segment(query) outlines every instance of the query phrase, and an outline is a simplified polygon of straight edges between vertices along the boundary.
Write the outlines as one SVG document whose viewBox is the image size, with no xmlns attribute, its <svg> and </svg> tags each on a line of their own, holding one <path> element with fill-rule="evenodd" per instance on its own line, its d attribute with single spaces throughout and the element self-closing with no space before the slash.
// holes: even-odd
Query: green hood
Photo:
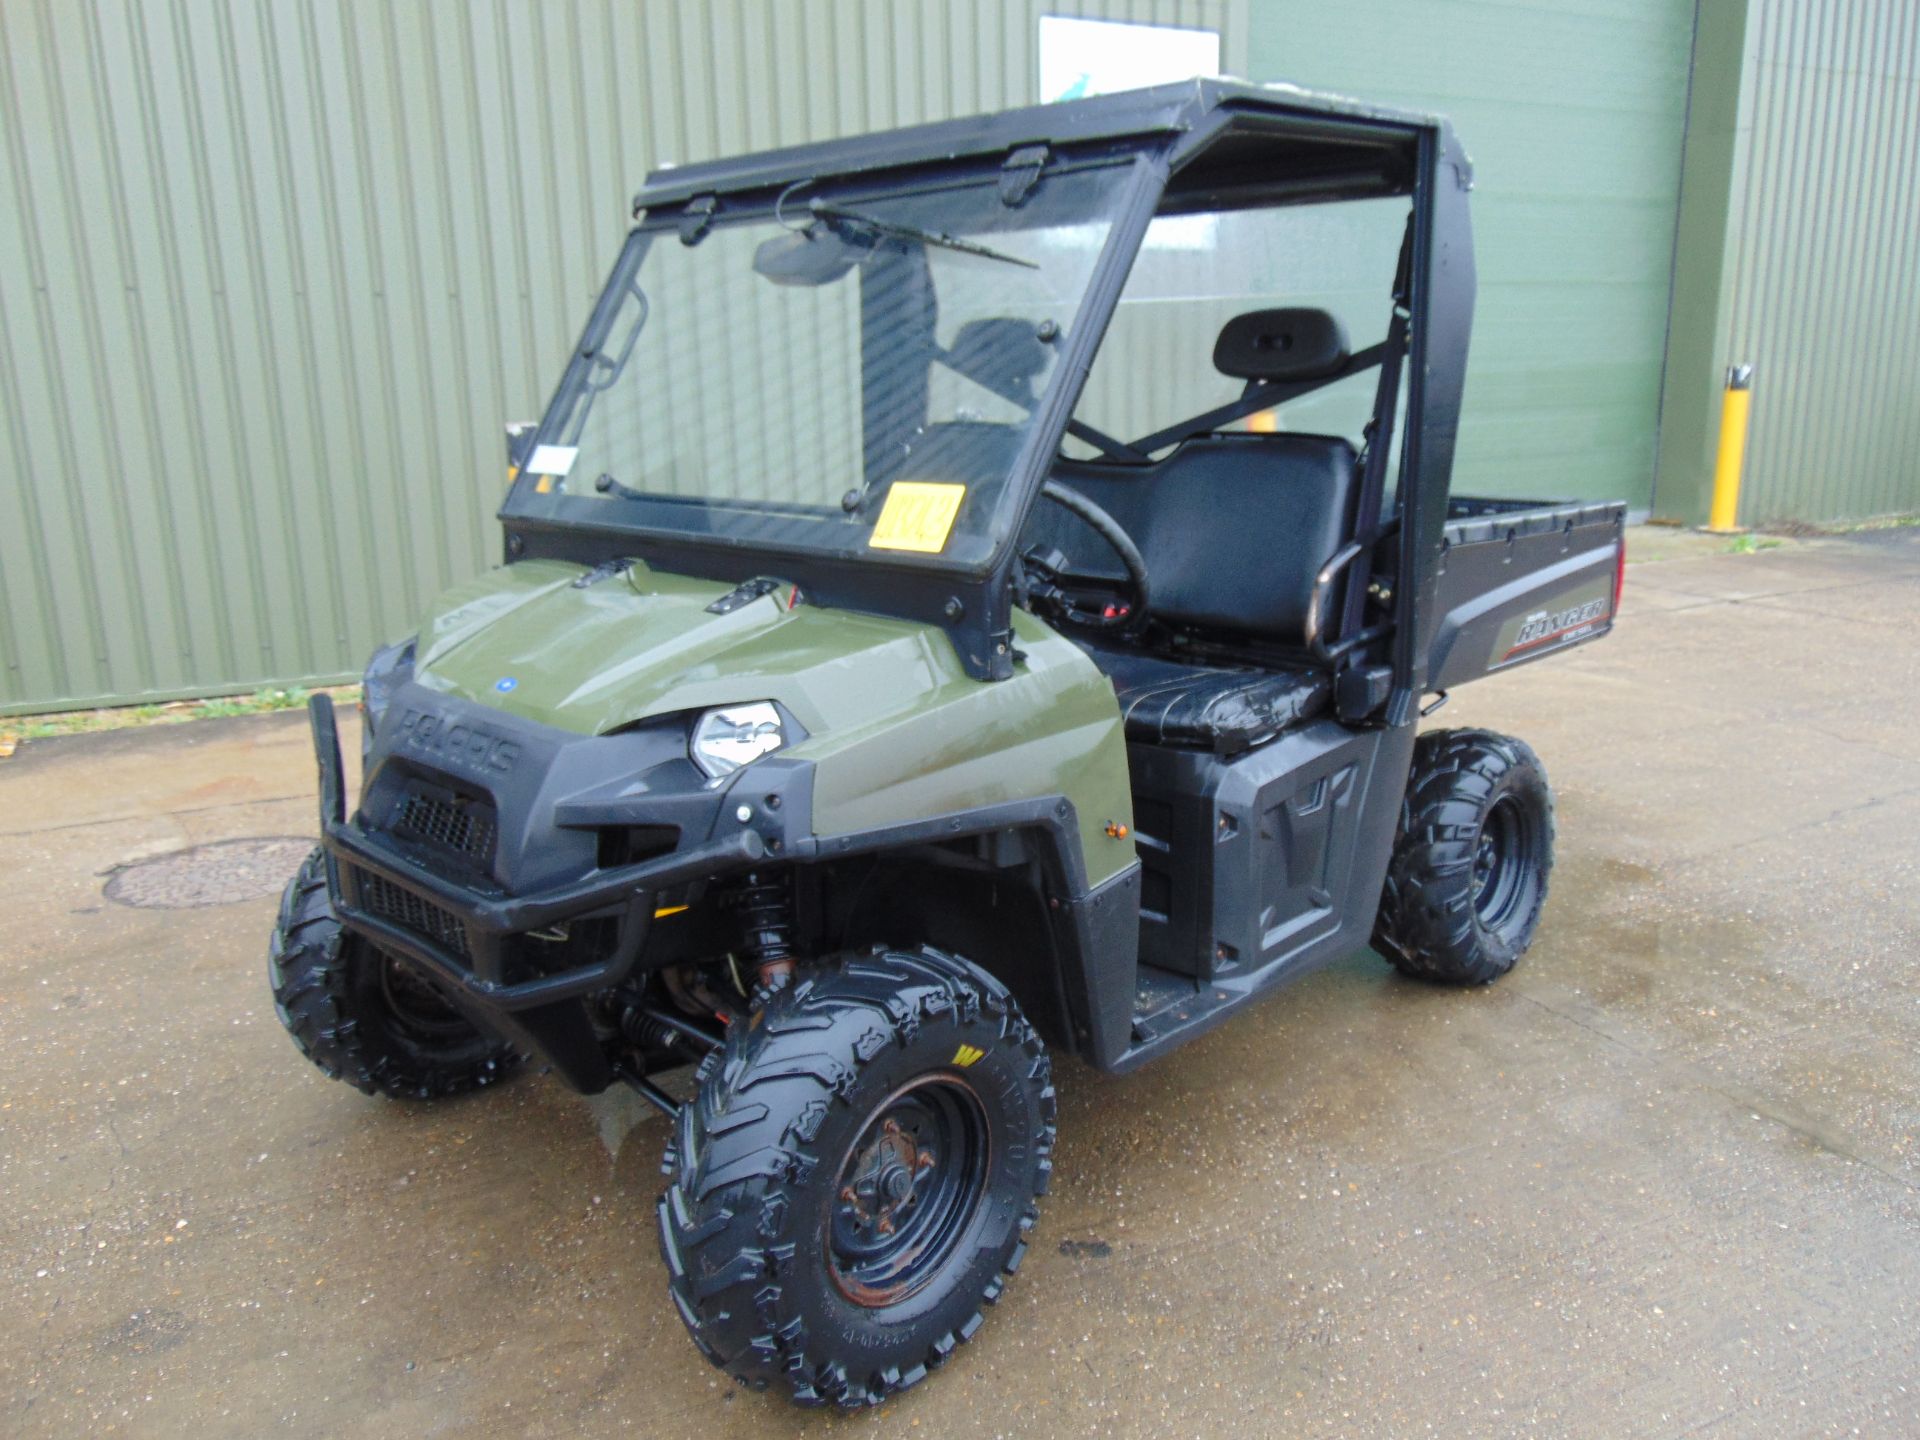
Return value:
<svg viewBox="0 0 1920 1440">
<path fill-rule="evenodd" d="M 780 699 L 813 734 L 836 729 L 884 705 L 887 692 L 921 692 L 936 680 L 928 650 L 947 642 L 929 627 L 801 605 L 788 610 L 786 587 L 720 615 L 708 610 L 731 586 L 648 570 L 637 563 L 624 573 L 578 587 L 579 566 L 531 560 L 489 574 L 445 594 L 421 630 L 416 673 L 422 684 L 576 733 L 601 734 L 650 716 L 756 699 Z"/>
<path fill-rule="evenodd" d="M 1011 680 L 989 683 L 968 677 L 947 638 L 935 626 L 802 604 L 787 609 L 787 586 L 721 615 L 707 609 L 732 587 L 651 570 L 640 564 L 582 586 L 583 568 L 557 561 L 525 561 L 489 573 L 444 594 L 420 630 L 414 678 L 432 689 L 577 733 L 602 734 L 650 717 L 755 700 L 780 701 L 809 733 L 791 753 L 816 761 L 814 830 L 823 836 L 1048 795 L 1066 795 L 1079 811 L 1090 880 L 1097 881 L 1131 857 L 1131 847 L 1114 844 L 1104 827 L 1131 822 L 1124 743 L 1113 689 L 1080 649 L 1025 613 L 1015 614 L 1016 639 L 1026 657 Z"/>
</svg>

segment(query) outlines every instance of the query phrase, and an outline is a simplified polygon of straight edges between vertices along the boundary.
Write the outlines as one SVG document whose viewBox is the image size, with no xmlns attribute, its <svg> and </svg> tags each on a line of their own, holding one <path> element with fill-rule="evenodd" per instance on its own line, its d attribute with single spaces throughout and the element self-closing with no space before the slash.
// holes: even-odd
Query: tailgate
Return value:
<svg viewBox="0 0 1920 1440">
<path fill-rule="evenodd" d="M 1613 626 L 1624 543 L 1625 503 L 1544 503 L 1458 498 L 1451 503 L 1436 591 L 1437 625 L 1430 661 L 1428 689 L 1441 690 L 1560 651 L 1608 633 Z"/>
</svg>

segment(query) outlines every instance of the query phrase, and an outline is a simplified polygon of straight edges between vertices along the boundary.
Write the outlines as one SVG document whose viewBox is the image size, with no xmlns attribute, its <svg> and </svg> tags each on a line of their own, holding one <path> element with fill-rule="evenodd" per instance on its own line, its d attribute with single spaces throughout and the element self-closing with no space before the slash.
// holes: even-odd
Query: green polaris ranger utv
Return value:
<svg viewBox="0 0 1920 1440">
<path fill-rule="evenodd" d="M 1478 985 L 1509 970 L 1531 942 L 1548 886 L 1554 811 L 1543 767 L 1524 743 L 1482 731 L 1415 732 L 1448 688 L 1606 634 L 1617 607 L 1624 507 L 1457 497 L 1449 493 L 1474 293 L 1468 162 L 1446 121 L 1287 88 L 1201 81 L 656 172 L 543 420 L 511 432 L 503 566 L 440 597 L 413 637 L 377 653 L 365 677 L 362 782 L 350 802 L 330 703 L 314 699 L 323 843 L 288 888 L 270 953 L 277 1012 L 316 1065 L 365 1091 L 428 1099 L 490 1083 L 530 1055 L 583 1093 L 629 1084 L 673 1119 L 658 1226 L 670 1294 L 701 1352 L 732 1375 L 809 1403 L 874 1404 L 952 1355 L 1019 1264 L 1054 1162 L 1056 1052 L 1117 1073 L 1158 1058 L 1313 967 L 1368 946 L 1420 979 Z M 689 1100 L 656 1077 L 695 1065 Z"/>
</svg>

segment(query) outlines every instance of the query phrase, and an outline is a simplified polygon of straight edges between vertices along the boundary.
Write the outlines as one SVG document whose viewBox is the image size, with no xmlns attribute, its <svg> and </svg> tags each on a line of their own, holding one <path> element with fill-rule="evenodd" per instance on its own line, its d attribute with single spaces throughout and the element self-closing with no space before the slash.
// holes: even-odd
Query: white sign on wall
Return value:
<svg viewBox="0 0 1920 1440">
<path fill-rule="evenodd" d="M 1039 20 L 1039 96 L 1042 102 L 1061 101 L 1218 74 L 1220 67 L 1220 37 L 1217 31 L 1046 15 Z"/>
<path fill-rule="evenodd" d="M 1039 22 L 1040 99 L 1048 103 L 1216 75 L 1220 68 L 1220 37 L 1217 31 L 1042 15 Z M 1149 249 L 1210 249 L 1215 242 L 1215 222 L 1209 215 L 1157 219 L 1145 242 Z"/>
</svg>

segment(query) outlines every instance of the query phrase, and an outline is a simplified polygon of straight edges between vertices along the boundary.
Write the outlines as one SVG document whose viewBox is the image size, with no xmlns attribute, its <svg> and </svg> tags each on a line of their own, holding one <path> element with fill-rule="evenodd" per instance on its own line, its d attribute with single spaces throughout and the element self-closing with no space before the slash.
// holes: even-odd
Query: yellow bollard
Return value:
<svg viewBox="0 0 1920 1440">
<path fill-rule="evenodd" d="M 1730 534 L 1740 533 L 1736 521 L 1750 414 L 1752 365 L 1731 366 L 1727 374 L 1709 519 L 1706 527 L 1707 533 Z"/>
</svg>

